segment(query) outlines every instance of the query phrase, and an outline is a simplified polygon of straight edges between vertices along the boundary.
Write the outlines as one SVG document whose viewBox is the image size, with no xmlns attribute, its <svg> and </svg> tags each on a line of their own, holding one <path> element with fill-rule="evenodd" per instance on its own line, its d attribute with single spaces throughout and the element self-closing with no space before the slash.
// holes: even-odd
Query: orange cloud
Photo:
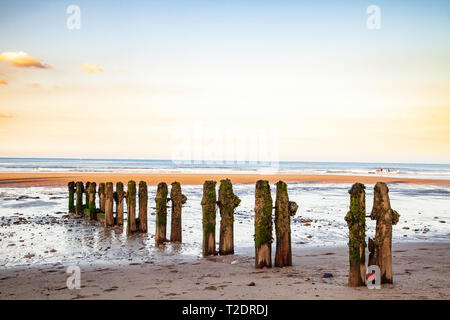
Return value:
<svg viewBox="0 0 450 320">
<path fill-rule="evenodd" d="M 24 52 L 20 51 L 16 52 L 4 52 L 0 53 L 0 61 L 7 62 L 14 66 L 15 67 L 33 67 L 37 68 L 46 69 L 51 68 L 51 66 L 46 64 L 41 63 L 41 59 L 36 57 L 33 57 Z"/>
<path fill-rule="evenodd" d="M 32 87 L 36 88 L 40 87 L 40 84 L 38 83 L 32 83 L 32 85 L 31 83 Z"/>
<path fill-rule="evenodd" d="M 82 70 L 88 73 L 103 72 L 105 71 L 102 68 L 96 64 L 90 64 L 84 63 L 86 64 L 82 64 Z"/>
<path fill-rule="evenodd" d="M 1 114 L 0 112 L 0 118 L 12 118 L 12 115 L 10 114 Z"/>
<path fill-rule="evenodd" d="M 6 80 L 2 79 L 0 79 L 0 85 L 7 85 L 8 83 Z"/>
</svg>

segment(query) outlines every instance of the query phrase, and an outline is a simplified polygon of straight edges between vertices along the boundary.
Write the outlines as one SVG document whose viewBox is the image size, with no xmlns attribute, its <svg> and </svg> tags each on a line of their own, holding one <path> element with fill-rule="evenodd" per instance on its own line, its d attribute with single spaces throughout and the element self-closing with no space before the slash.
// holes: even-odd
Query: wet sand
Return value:
<svg viewBox="0 0 450 320">
<path fill-rule="evenodd" d="M 150 185 L 155 185 L 163 181 L 169 183 L 176 181 L 181 183 L 190 185 L 201 184 L 206 180 L 212 180 L 219 181 L 228 177 L 234 183 L 254 183 L 258 180 L 262 179 L 274 183 L 280 180 L 287 182 L 306 182 L 329 183 L 353 183 L 358 182 L 366 184 L 373 184 L 380 181 L 388 183 L 400 183 L 421 184 L 450 186 L 450 180 L 440 179 L 420 179 L 393 177 L 375 176 L 333 175 L 270 174 L 174 174 L 164 174 L 160 173 L 150 174 L 135 173 L 131 174 L 127 173 L 119 173 L 115 174 L 107 173 L 0 173 L 0 187 L 60 186 L 65 186 L 70 181 L 112 182 L 115 183 L 120 181 L 125 183 L 130 180 L 141 181 L 145 181 Z"/>
<path fill-rule="evenodd" d="M 28 267 L 17 267 L 0 271 L 0 299 L 378 299 L 450 299 L 450 243 L 393 243 L 393 263 L 394 285 L 383 285 L 381 290 L 369 290 L 365 287 L 355 288 L 347 288 L 348 264 L 348 251 L 346 247 L 314 248 L 294 248 L 293 255 L 294 267 L 257 270 L 253 267 L 254 261 L 252 248 L 248 248 L 247 254 L 202 258 L 196 257 L 178 262 L 160 262 L 148 261 L 141 263 L 125 263 L 121 265 L 81 265 L 81 289 L 69 290 L 66 285 L 68 276 L 65 265 L 57 264 Z M 325 278 L 324 273 L 331 273 L 332 277 Z"/>
</svg>

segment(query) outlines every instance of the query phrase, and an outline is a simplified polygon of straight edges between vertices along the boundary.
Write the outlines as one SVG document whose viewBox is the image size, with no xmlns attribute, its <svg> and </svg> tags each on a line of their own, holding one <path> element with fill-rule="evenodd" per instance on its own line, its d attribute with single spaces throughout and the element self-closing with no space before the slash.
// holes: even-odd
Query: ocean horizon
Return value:
<svg viewBox="0 0 450 320">
<path fill-rule="evenodd" d="M 315 161 L 291 161 L 269 162 L 247 161 L 186 160 L 147 159 L 69 158 L 24 158 L 0 157 L 0 173 L 27 173 L 31 172 L 52 173 L 62 173 L 66 172 L 81 173 L 145 173 L 149 174 L 168 173 L 196 173 L 203 174 L 208 173 L 253 174 L 266 173 L 289 174 L 350 175 L 373 176 L 387 176 L 411 178 L 442 179 L 450 179 L 450 164 L 412 163 L 366 162 L 337 162 Z"/>
</svg>

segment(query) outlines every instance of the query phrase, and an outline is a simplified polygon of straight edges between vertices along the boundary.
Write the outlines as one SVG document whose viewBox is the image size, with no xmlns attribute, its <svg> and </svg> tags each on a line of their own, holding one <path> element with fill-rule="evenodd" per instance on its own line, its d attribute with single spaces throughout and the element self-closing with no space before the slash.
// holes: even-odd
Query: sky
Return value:
<svg viewBox="0 0 450 320">
<path fill-rule="evenodd" d="M 231 144 L 243 146 L 234 156 L 246 158 L 246 151 L 255 147 L 280 160 L 450 163 L 450 1 L 444 1 L 222 1 L 17 1 L 0 2 L 0 157 L 72 157 L 169 159 L 175 157 L 223 157 L 223 153 L 211 151 L 229 149 Z M 369 4 L 380 7 L 380 28 L 370 30 L 367 26 Z M 69 29 L 67 9 L 71 4 L 80 7 L 80 29 Z"/>
</svg>

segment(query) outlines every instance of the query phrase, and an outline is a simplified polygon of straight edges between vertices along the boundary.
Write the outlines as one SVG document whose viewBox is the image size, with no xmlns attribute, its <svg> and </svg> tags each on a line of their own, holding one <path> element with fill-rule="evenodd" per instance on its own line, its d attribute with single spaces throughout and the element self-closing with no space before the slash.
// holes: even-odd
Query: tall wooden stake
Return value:
<svg viewBox="0 0 450 320">
<path fill-rule="evenodd" d="M 108 182 L 106 183 L 105 192 L 105 226 L 114 226 L 113 204 L 113 184 L 112 182 Z"/>
<path fill-rule="evenodd" d="M 100 211 L 104 213 L 105 211 L 105 183 L 100 183 L 99 186 L 98 190 L 99 198 L 99 205 Z"/>
<path fill-rule="evenodd" d="M 116 224 L 119 225 L 123 225 L 124 204 L 124 200 L 125 194 L 123 187 L 123 183 L 121 182 L 117 182 L 116 185 L 116 190 L 114 193 L 114 199 L 116 203 Z"/>
<path fill-rule="evenodd" d="M 298 207 L 296 203 L 289 200 L 286 183 L 279 181 L 276 185 L 275 217 L 276 241 L 275 267 L 292 266 L 291 237 L 290 222 L 290 216 L 295 214 Z"/>
<path fill-rule="evenodd" d="M 269 182 L 265 180 L 260 180 L 256 182 L 255 193 L 255 233 L 254 237 L 255 243 L 255 268 L 272 267 L 271 258 L 271 245 L 273 240 L 272 233 L 272 212 L 273 206 Z"/>
<path fill-rule="evenodd" d="M 168 187 L 165 182 L 160 182 L 157 187 L 157 193 L 155 198 L 156 206 L 156 227 L 155 242 L 157 246 L 162 244 L 167 241 L 166 235 L 167 213 L 167 205 Z"/>
<path fill-rule="evenodd" d="M 74 194 L 75 196 L 75 182 L 72 181 L 68 183 L 68 190 L 69 196 L 68 205 L 68 209 L 69 213 L 75 213 Z"/>
<path fill-rule="evenodd" d="M 89 209 L 89 196 L 88 192 L 90 184 L 89 180 L 88 183 L 87 181 L 84 187 L 85 199 L 85 209 Z"/>
<path fill-rule="evenodd" d="M 128 189 L 126 194 L 127 204 L 127 233 L 135 232 L 137 231 L 136 222 L 136 185 L 135 181 L 132 180 L 128 182 Z"/>
<path fill-rule="evenodd" d="M 235 208 L 239 205 L 241 201 L 238 196 L 234 194 L 231 181 L 228 179 L 224 179 L 226 180 L 221 180 L 219 190 L 218 201 L 217 203 L 219 207 L 221 219 L 220 223 L 219 252 L 220 255 L 225 255 L 234 254 L 234 212 Z"/>
<path fill-rule="evenodd" d="M 350 197 L 350 210 L 345 217 L 349 230 L 349 240 L 348 244 L 349 250 L 349 260 L 350 268 L 349 273 L 348 286 L 352 287 L 365 286 L 365 249 L 366 245 L 365 238 L 365 220 L 366 216 L 365 203 L 365 186 L 360 183 L 355 183 L 349 191 Z"/>
<path fill-rule="evenodd" d="M 216 184 L 216 181 L 205 181 L 203 185 L 203 197 L 201 203 L 202 207 L 202 211 L 203 235 L 203 241 L 202 252 L 203 256 L 216 255 L 215 242 L 216 214 L 216 192 L 215 188 Z"/>
<path fill-rule="evenodd" d="M 386 184 L 382 182 L 377 182 L 374 188 L 374 199 L 373 208 L 370 216 L 372 220 L 376 220 L 376 232 L 374 244 L 374 260 L 380 269 L 381 275 L 381 283 L 393 283 L 392 266 L 392 226 L 398 223 L 400 215 L 391 208 L 390 200 L 388 194 L 389 190 Z"/>
<path fill-rule="evenodd" d="M 88 204 L 89 218 L 92 220 L 97 220 L 96 203 L 96 183 L 94 182 L 89 184 L 88 193 L 89 200 Z"/>
<path fill-rule="evenodd" d="M 140 181 L 139 186 L 139 193 L 138 191 L 139 199 L 139 221 L 138 230 L 141 232 L 147 232 L 147 215 L 148 195 L 148 191 L 146 182 L 142 181 Z"/>
<path fill-rule="evenodd" d="M 83 197 L 84 187 L 82 182 L 78 181 L 77 183 L 76 181 L 76 206 L 75 210 L 76 214 L 81 215 L 83 214 Z"/>
<path fill-rule="evenodd" d="M 182 243 L 182 206 L 187 200 L 186 196 L 182 194 L 180 182 L 172 182 L 171 187 L 170 200 L 172 201 L 171 224 L 171 233 L 170 238 L 171 242 L 178 243 Z"/>
</svg>

